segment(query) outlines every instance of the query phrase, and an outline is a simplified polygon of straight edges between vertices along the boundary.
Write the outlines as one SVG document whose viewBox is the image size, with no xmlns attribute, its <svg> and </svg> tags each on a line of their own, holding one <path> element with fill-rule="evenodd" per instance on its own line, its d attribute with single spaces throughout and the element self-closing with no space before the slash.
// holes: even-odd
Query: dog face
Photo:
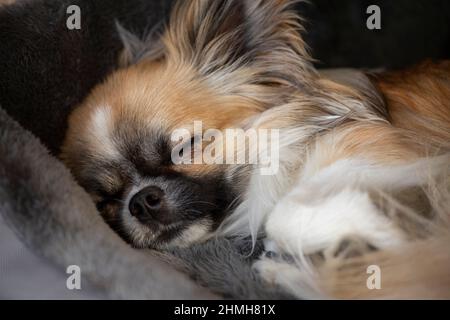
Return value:
<svg viewBox="0 0 450 320">
<path fill-rule="evenodd" d="M 288 4 L 281 0 L 241 1 L 190 0 L 180 2 L 175 6 L 167 28 L 155 45 L 149 47 L 122 29 L 121 34 L 125 44 L 127 63 L 136 62 L 116 72 L 94 90 L 90 96 L 74 111 L 69 120 L 69 128 L 61 156 L 78 181 L 92 196 L 103 216 L 114 228 L 135 246 L 160 248 L 186 245 L 204 239 L 219 226 L 239 191 L 228 177 L 229 166 L 221 165 L 175 165 L 171 159 L 175 142 L 170 139 L 174 130 L 185 129 L 192 133 L 194 121 L 201 121 L 203 130 L 212 129 L 222 130 L 246 126 L 250 119 L 272 106 L 283 103 L 292 89 L 302 85 L 302 78 L 310 68 L 301 38 L 298 34 L 296 17 L 287 8 Z"/>
</svg>

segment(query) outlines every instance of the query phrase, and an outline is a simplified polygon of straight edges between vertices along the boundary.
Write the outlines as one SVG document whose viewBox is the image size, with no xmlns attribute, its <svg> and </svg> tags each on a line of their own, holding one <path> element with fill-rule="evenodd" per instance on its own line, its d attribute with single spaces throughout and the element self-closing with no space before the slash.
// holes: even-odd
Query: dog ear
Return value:
<svg viewBox="0 0 450 320">
<path fill-rule="evenodd" d="M 180 61 L 192 64 L 202 75 L 210 75 L 220 71 L 231 72 L 239 68 L 252 67 L 253 78 L 259 77 L 259 81 L 280 82 L 288 82 L 292 85 L 311 71 L 310 58 L 307 52 L 305 44 L 299 32 L 302 28 L 297 13 L 289 8 L 297 1 L 283 0 L 185 0 L 178 2 L 174 9 L 167 29 L 162 40 L 167 52 L 167 58 L 173 61 Z"/>
<path fill-rule="evenodd" d="M 310 78 L 316 74 L 305 44 L 300 34 L 302 30 L 301 19 L 292 8 L 295 3 L 302 0 L 179 0 L 174 7 L 166 27 L 163 33 L 152 32 L 145 40 L 141 40 L 122 28 L 118 28 L 125 48 L 122 60 L 128 65 L 145 59 L 164 60 L 176 70 L 181 65 L 192 68 L 192 74 L 205 77 L 211 87 L 220 93 L 244 97 L 261 102 L 263 106 L 271 106 L 284 102 L 293 90 L 308 90 L 312 82 Z"/>
<path fill-rule="evenodd" d="M 243 1 L 217 0 L 190 0 L 186 1 L 179 1 L 173 10 L 168 27 L 165 34 L 164 41 L 168 56 L 171 60 L 181 61 L 194 64 L 196 67 L 225 65 L 233 59 L 233 56 L 241 56 L 246 45 L 245 40 L 246 6 Z"/>
</svg>

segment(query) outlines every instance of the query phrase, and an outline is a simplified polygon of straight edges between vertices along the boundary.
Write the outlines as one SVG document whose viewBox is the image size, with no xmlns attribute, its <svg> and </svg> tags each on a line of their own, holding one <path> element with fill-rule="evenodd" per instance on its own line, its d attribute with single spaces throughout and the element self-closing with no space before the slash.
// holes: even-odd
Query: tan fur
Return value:
<svg viewBox="0 0 450 320">
<path fill-rule="evenodd" d="M 0 6 L 5 5 L 7 5 L 15 3 L 15 2 L 19 0 L 0 0 Z"/>
<path fill-rule="evenodd" d="M 220 14 L 220 1 L 178 1 L 173 11 L 168 27 L 156 47 L 156 57 L 151 54 L 137 64 L 116 72 L 93 91 L 91 95 L 74 111 L 69 120 L 69 128 L 63 148 L 62 157 L 75 172 L 79 165 L 73 163 L 71 153 L 75 154 L 82 147 L 95 154 L 100 142 L 90 135 L 86 128 L 96 109 L 108 105 L 112 111 L 111 129 L 119 121 L 131 120 L 130 129 L 155 127 L 168 132 L 182 128 L 190 129 L 194 121 L 202 120 L 204 130 L 211 128 L 219 130 L 243 126 L 243 121 L 274 105 L 283 103 L 296 85 L 305 84 L 312 71 L 303 41 L 298 33 L 298 17 L 286 9 L 292 1 L 261 1 L 243 2 L 238 6 L 232 1 L 225 2 Z M 234 62 L 236 51 L 241 49 L 233 46 L 240 41 L 246 19 L 252 19 L 253 12 L 260 18 L 258 30 L 249 30 L 255 47 L 248 53 L 243 52 L 243 63 Z M 222 169 L 216 166 L 192 165 L 171 168 L 196 175 Z M 271 48 L 258 49 L 264 42 L 272 42 Z M 121 55 L 121 61 L 127 57 L 132 60 L 132 53 L 126 52 Z M 270 70 L 271 67 L 278 67 L 283 64 L 291 67 Z M 216 15 L 223 14 L 219 19 Z"/>
<path fill-rule="evenodd" d="M 445 61 L 438 63 L 426 62 L 415 67 L 402 71 L 383 73 L 379 75 L 375 76 L 375 81 L 386 100 L 392 124 L 396 127 L 408 130 L 413 133 L 418 141 L 422 141 L 435 147 L 441 148 L 443 152 L 450 150 L 450 61 Z"/>
<path fill-rule="evenodd" d="M 427 156 L 427 152 L 419 145 L 409 137 L 407 133 L 394 127 L 385 123 L 356 122 L 338 127 L 331 132 L 318 139 L 317 143 L 322 144 L 321 148 L 327 148 L 329 151 L 328 156 L 321 159 L 324 162 L 321 167 L 325 167 L 339 160 L 353 158 L 357 158 L 366 160 L 370 163 L 379 164 L 392 165 L 410 162 L 420 157 Z"/>
<path fill-rule="evenodd" d="M 450 251 L 448 247 L 450 236 L 443 237 L 410 244 L 392 251 L 383 251 L 365 255 L 361 257 L 339 261 L 329 263 L 321 272 L 321 278 L 323 286 L 323 290 L 333 297 L 341 299 L 450 299 Z M 369 290 L 366 283 L 369 276 L 366 269 L 372 265 L 380 266 L 381 272 L 381 289 Z"/>
<path fill-rule="evenodd" d="M 195 71 L 188 69 L 184 70 L 167 68 L 150 63 L 143 63 L 117 73 L 104 84 L 96 88 L 87 101 L 74 112 L 70 119 L 70 128 L 63 153 L 77 152 L 73 148 L 77 149 L 80 143 L 86 146 L 90 146 L 92 153 L 101 149 L 97 142 L 84 128 L 92 117 L 97 107 L 106 105 L 110 107 L 112 116 L 109 127 L 113 128 L 118 121 L 131 121 L 130 131 L 137 128 L 152 127 L 160 128 L 169 133 L 176 129 L 186 128 L 192 132 L 194 121 L 202 120 L 204 130 L 211 128 L 221 130 L 240 126 L 242 120 L 260 112 L 261 106 L 244 98 L 236 97 L 219 96 L 215 94 L 203 83 L 192 79 Z M 171 167 L 174 171 L 189 172 L 193 175 L 204 174 L 211 171 L 222 170 L 219 166 L 197 165 L 179 165 Z M 76 143 L 70 141 L 80 141 Z"/>
</svg>

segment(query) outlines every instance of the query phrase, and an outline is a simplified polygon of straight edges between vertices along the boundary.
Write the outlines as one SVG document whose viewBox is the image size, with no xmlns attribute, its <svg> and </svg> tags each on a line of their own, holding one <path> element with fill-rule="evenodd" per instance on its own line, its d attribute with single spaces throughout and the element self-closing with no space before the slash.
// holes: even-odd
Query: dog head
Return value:
<svg viewBox="0 0 450 320">
<path fill-rule="evenodd" d="M 291 91 L 303 85 L 303 79 L 311 70 L 303 42 L 298 32 L 299 25 L 295 14 L 288 9 L 290 2 L 279 0 L 182 0 L 175 6 L 167 26 L 161 36 L 149 45 L 119 27 L 126 48 L 122 57 L 127 66 L 114 73 L 102 84 L 95 88 L 88 98 L 74 111 L 69 120 L 69 128 L 63 148 L 62 158 L 80 183 L 92 196 L 106 220 L 127 239 L 136 246 L 161 248 L 173 246 L 183 246 L 204 239 L 219 226 L 239 191 L 235 184 L 227 179 L 227 165 L 188 164 L 174 165 L 172 157 L 175 142 L 171 138 L 174 130 L 184 129 L 193 134 L 194 121 L 201 121 L 203 130 L 212 129 L 240 128 L 246 126 L 251 118 L 272 106 L 283 103 Z M 196 143 L 194 138 L 189 143 Z"/>
</svg>

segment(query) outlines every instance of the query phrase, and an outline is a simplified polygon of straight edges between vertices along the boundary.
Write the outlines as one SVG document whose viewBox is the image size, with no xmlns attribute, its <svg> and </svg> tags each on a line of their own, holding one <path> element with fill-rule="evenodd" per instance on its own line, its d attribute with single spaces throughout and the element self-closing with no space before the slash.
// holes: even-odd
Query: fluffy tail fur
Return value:
<svg viewBox="0 0 450 320">
<path fill-rule="evenodd" d="M 373 171 L 374 176 L 380 175 L 380 179 L 368 179 L 367 186 L 361 185 L 352 201 L 345 201 L 346 210 L 342 211 L 334 200 L 332 207 L 326 205 L 333 197 L 338 186 L 332 186 L 331 194 L 327 190 L 329 186 L 315 190 L 314 184 L 310 185 L 311 199 L 305 205 L 303 201 L 295 203 L 301 196 L 302 191 L 291 194 L 279 212 L 275 209 L 267 225 L 269 234 L 279 247 L 274 250 L 289 253 L 294 260 L 289 261 L 282 256 L 275 259 L 264 258 L 255 265 L 266 280 L 283 287 L 299 298 L 380 299 L 450 299 L 450 164 L 448 156 L 422 161 L 417 168 L 407 167 L 390 168 Z M 357 205 L 360 192 L 368 192 L 375 211 L 364 205 Z M 312 214 L 301 222 L 290 218 L 289 211 L 301 210 L 303 215 L 308 214 L 308 208 L 313 208 Z M 405 181 L 419 171 L 422 177 L 427 177 L 424 184 L 418 182 L 402 184 L 394 181 L 401 180 Z M 392 188 L 388 193 L 365 189 L 375 181 L 384 182 L 390 186 L 379 185 L 381 191 Z M 286 226 L 282 234 L 276 231 L 284 216 L 289 221 L 292 231 Z M 322 247 L 311 247 L 311 244 L 317 245 L 318 241 L 310 241 L 320 236 L 321 240 L 330 236 L 330 243 L 323 243 Z M 347 238 L 334 231 L 342 229 L 355 230 Z M 328 230 L 326 236 L 316 233 L 319 222 L 322 230 Z M 296 236 L 298 241 L 290 241 L 289 232 Z M 423 165 L 432 167 L 429 175 Z M 331 183 L 337 179 L 327 174 Z M 404 236 L 396 238 L 397 230 Z M 377 220 L 380 213 L 384 214 L 381 220 Z M 387 229 L 395 225 L 392 232 Z M 338 237 L 341 241 L 333 241 Z M 299 188 L 304 190 L 306 185 Z M 386 216 L 390 222 L 386 223 Z"/>
</svg>

